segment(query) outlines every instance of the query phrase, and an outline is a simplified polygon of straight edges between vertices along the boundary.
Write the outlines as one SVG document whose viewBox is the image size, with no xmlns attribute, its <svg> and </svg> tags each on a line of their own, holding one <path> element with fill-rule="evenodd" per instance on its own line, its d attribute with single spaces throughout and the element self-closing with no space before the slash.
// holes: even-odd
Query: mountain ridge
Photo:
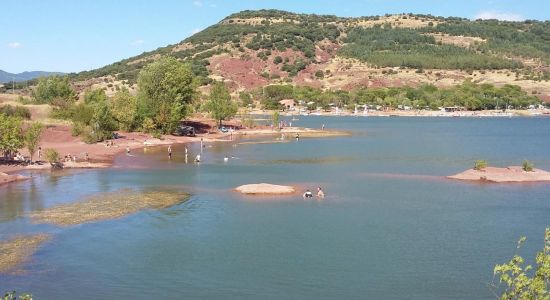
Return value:
<svg viewBox="0 0 550 300">
<path fill-rule="evenodd" d="M 15 80 L 15 82 L 19 82 L 26 81 L 42 77 L 54 75 L 64 75 L 65 73 L 60 72 L 38 71 L 26 71 L 19 73 L 11 73 L 6 71 L 0 70 L 0 83 L 6 83 Z"/>
</svg>

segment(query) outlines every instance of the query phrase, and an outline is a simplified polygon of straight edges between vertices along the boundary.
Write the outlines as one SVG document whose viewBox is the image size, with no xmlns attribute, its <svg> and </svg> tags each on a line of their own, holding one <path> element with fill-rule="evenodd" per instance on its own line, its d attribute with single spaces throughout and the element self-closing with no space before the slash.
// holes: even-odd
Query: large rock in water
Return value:
<svg viewBox="0 0 550 300">
<path fill-rule="evenodd" d="M 291 186 L 276 185 L 264 183 L 258 184 L 252 184 L 242 185 L 236 188 L 235 190 L 243 194 L 247 194 L 251 195 L 260 194 L 276 195 L 285 194 L 290 194 L 295 192 L 295 188 Z"/>
</svg>

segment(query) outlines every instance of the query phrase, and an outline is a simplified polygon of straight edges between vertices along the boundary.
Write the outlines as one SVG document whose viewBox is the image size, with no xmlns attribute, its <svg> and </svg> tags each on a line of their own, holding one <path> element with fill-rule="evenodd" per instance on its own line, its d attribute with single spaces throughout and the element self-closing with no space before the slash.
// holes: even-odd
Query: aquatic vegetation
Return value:
<svg viewBox="0 0 550 300">
<path fill-rule="evenodd" d="M 37 234 L 35 235 L 17 236 L 9 240 L 0 242 L 0 273 L 4 273 L 12 270 L 22 263 L 28 260 L 29 257 L 34 254 L 37 248 L 49 239 L 49 235 L 43 234 Z"/>
<path fill-rule="evenodd" d="M 139 191 L 127 189 L 117 191 L 98 194 L 90 197 L 82 201 L 57 206 L 41 211 L 33 213 L 30 216 L 33 222 L 38 223 L 47 223 L 62 226 L 67 226 L 104 220 L 115 219 L 147 209 L 163 209 L 184 202 L 189 198 L 189 194 L 179 191 L 163 191 L 155 190 Z"/>
</svg>

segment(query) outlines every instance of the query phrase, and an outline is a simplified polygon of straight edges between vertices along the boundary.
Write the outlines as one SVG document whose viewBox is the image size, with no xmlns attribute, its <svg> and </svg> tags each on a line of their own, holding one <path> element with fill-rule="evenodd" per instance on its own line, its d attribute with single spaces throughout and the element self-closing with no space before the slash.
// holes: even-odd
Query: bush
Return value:
<svg viewBox="0 0 550 300">
<path fill-rule="evenodd" d="M 0 107 L 0 113 L 2 113 L 8 116 L 18 117 L 23 119 L 27 119 L 27 120 L 31 118 L 31 114 L 29 109 L 25 107 L 21 106 L 12 106 L 8 104 Z"/>
<path fill-rule="evenodd" d="M 522 169 L 527 172 L 532 172 L 534 168 L 534 164 L 527 160 L 524 160 L 522 165 Z"/>
<path fill-rule="evenodd" d="M 74 122 L 72 127 L 71 128 L 71 135 L 76 137 L 77 136 L 81 136 L 79 135 L 83 134 L 85 125 L 79 122 Z"/>
<path fill-rule="evenodd" d="M 476 160 L 474 163 L 474 170 L 481 170 L 487 167 L 488 165 L 487 161 L 483 160 Z"/>
<path fill-rule="evenodd" d="M 45 153 L 46 161 L 53 165 L 59 162 L 60 155 L 59 154 L 55 149 L 47 148 L 49 149 L 45 149 Z"/>
</svg>

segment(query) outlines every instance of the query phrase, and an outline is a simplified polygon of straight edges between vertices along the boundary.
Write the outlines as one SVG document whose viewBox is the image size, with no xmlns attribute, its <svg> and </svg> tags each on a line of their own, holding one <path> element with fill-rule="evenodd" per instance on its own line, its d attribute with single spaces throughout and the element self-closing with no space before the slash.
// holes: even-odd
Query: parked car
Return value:
<svg viewBox="0 0 550 300">
<path fill-rule="evenodd" d="M 195 128 L 191 126 L 189 126 L 181 125 L 177 127 L 173 134 L 173 135 L 180 136 L 194 136 L 196 135 L 195 130 Z"/>
</svg>

